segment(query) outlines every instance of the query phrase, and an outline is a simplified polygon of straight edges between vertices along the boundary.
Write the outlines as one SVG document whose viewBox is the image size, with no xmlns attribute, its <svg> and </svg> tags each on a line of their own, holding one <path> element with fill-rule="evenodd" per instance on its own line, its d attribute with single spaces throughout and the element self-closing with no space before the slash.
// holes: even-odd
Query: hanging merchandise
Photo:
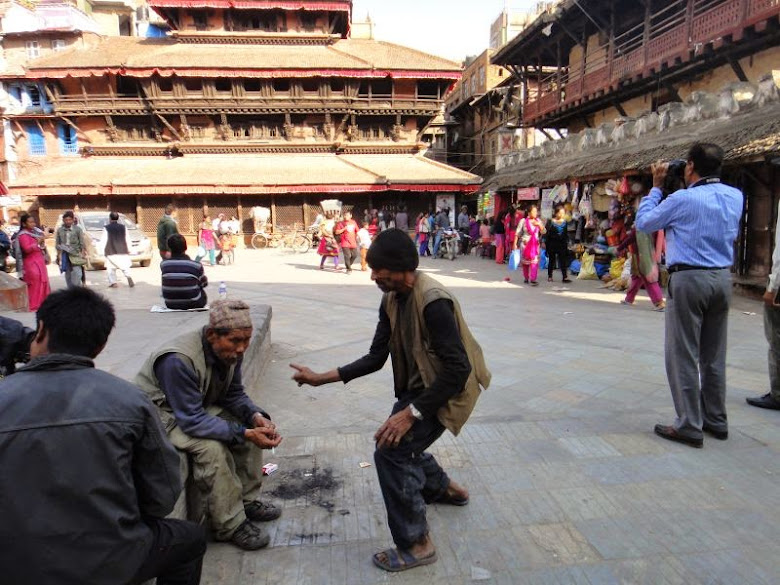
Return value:
<svg viewBox="0 0 780 585">
<path fill-rule="evenodd" d="M 628 178 L 624 176 L 620 184 L 619 190 L 619 194 L 625 196 L 631 193 L 631 189 Z"/>
<path fill-rule="evenodd" d="M 578 205 L 580 214 L 586 218 L 586 220 L 591 217 L 593 211 L 591 197 L 591 192 L 594 185 L 589 183 L 584 186 L 583 192 Z"/>
<path fill-rule="evenodd" d="M 608 211 L 610 207 L 610 203 L 614 200 L 607 193 L 604 183 L 599 183 L 594 186 L 591 194 L 592 202 L 592 207 L 595 212 L 603 213 Z"/>
</svg>

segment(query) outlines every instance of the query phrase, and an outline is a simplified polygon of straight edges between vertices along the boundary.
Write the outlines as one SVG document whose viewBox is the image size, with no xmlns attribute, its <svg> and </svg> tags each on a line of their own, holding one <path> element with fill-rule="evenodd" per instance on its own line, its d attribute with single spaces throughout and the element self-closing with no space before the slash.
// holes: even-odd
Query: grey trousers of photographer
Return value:
<svg viewBox="0 0 780 585">
<path fill-rule="evenodd" d="M 717 270 L 696 270 L 676 272 L 671 276 L 666 314 L 665 360 L 667 376 L 677 416 L 674 426 L 682 435 L 694 438 L 702 438 L 702 427 L 705 423 L 714 430 L 726 431 L 728 427 L 725 403 L 726 389 L 726 361 L 728 314 L 732 291 L 732 279 L 729 269 Z"/>
</svg>

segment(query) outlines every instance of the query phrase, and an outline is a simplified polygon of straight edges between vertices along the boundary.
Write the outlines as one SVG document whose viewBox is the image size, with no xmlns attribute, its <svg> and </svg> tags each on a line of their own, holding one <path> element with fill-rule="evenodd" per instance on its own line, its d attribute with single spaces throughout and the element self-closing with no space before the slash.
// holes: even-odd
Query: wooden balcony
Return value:
<svg viewBox="0 0 780 585">
<path fill-rule="evenodd" d="M 384 96 L 358 97 L 333 96 L 329 97 L 315 96 L 285 97 L 217 95 L 208 97 L 192 95 L 182 96 L 164 95 L 146 98 L 88 94 L 75 96 L 58 96 L 54 102 L 54 113 L 62 115 L 127 115 L 142 114 L 154 111 L 163 114 L 196 113 L 303 113 L 361 111 L 368 113 L 413 113 L 428 115 L 438 112 L 441 101 L 435 97 L 397 96 L 390 95 Z"/>
<path fill-rule="evenodd" d="M 527 102 L 523 114 L 523 123 L 530 126 L 543 124 L 551 118 L 559 118 L 566 110 L 578 108 L 606 95 L 616 93 L 622 88 L 629 87 L 638 80 L 656 76 L 663 71 L 672 71 L 702 56 L 707 46 L 716 52 L 727 42 L 737 42 L 743 39 L 747 30 L 765 31 L 770 21 L 777 21 L 780 14 L 780 0 L 689 0 L 688 5 L 672 4 L 652 15 L 646 22 L 616 36 L 612 44 L 608 43 L 596 49 L 600 57 L 587 63 L 569 63 L 568 67 L 544 77 L 528 79 L 538 84 L 539 92 L 535 98 Z"/>
</svg>

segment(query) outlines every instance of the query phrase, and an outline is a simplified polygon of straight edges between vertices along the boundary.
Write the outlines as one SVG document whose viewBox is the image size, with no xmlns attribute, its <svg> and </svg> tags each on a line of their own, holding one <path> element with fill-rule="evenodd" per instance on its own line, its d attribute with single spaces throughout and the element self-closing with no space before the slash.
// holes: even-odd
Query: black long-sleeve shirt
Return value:
<svg viewBox="0 0 780 585">
<path fill-rule="evenodd" d="M 440 299 L 427 304 L 423 314 L 428 332 L 432 349 L 442 364 L 441 370 L 431 385 L 414 398 L 413 404 L 425 418 L 435 416 L 439 408 L 454 396 L 462 391 L 471 371 L 471 366 L 457 326 L 452 302 L 446 299 Z M 368 354 L 350 364 L 338 368 L 341 379 L 345 384 L 354 379 L 378 371 L 384 366 L 390 351 L 391 323 L 384 306 L 380 306 L 377 328 Z M 400 398 L 404 390 L 396 389 L 396 396 Z"/>
</svg>

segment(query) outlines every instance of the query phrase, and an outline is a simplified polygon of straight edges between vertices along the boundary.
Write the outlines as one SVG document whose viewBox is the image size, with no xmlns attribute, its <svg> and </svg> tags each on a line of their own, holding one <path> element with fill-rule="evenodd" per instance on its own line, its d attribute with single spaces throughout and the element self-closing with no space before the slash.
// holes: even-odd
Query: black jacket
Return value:
<svg viewBox="0 0 780 585">
<path fill-rule="evenodd" d="M 129 583 L 149 553 L 153 537 L 142 516 L 163 517 L 171 512 L 181 490 L 178 454 L 168 441 L 154 407 L 144 393 L 134 385 L 94 368 L 91 360 L 72 355 L 56 354 L 34 359 L 15 374 L 0 381 L 0 551 L 1 582 L 16 585 L 119 585 Z"/>
</svg>

